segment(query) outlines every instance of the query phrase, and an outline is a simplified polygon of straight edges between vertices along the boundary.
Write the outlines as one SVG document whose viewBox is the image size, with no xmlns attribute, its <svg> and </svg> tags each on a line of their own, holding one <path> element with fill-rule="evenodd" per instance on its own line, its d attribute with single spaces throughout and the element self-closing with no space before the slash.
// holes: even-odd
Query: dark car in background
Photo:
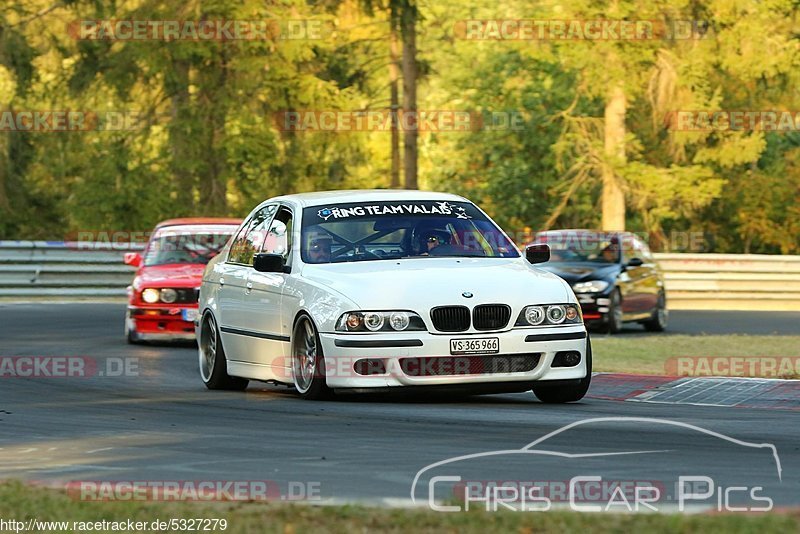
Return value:
<svg viewBox="0 0 800 534">
<path fill-rule="evenodd" d="M 551 253 L 550 260 L 538 266 L 558 275 L 570 284 L 581 305 L 585 324 L 612 333 L 620 331 L 624 322 L 639 322 L 649 331 L 663 331 L 667 326 L 668 314 L 663 276 L 647 244 L 635 234 L 628 232 L 604 232 L 589 230 L 558 230 L 537 233 L 535 243 L 548 243 Z"/>
</svg>

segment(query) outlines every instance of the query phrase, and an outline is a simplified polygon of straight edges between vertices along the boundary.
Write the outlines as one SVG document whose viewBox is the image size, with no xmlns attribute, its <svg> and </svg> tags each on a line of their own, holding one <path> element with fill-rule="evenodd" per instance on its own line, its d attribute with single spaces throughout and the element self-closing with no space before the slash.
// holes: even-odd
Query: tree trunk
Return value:
<svg viewBox="0 0 800 534">
<path fill-rule="evenodd" d="M 399 136 L 397 115 L 400 111 L 399 100 L 399 46 L 399 40 L 397 31 L 398 21 L 397 6 L 393 1 L 390 6 L 390 61 L 389 65 L 390 87 L 391 139 L 391 171 L 390 188 L 400 188 L 400 165 Z"/>
<path fill-rule="evenodd" d="M 171 167 L 175 185 L 176 195 L 176 214 L 187 215 L 194 213 L 194 174 L 192 170 L 194 166 L 195 157 L 192 153 L 190 124 L 192 120 L 189 90 L 190 81 L 189 76 L 189 63 L 184 60 L 173 60 L 173 69 L 175 85 L 171 99 L 171 119 L 169 129 L 169 147 L 171 158 Z"/>
<path fill-rule="evenodd" d="M 604 145 L 606 155 L 616 164 L 621 164 L 625 162 L 625 118 L 627 105 L 625 93 L 621 84 L 613 87 L 609 93 L 605 108 Z M 606 165 L 603 170 L 602 181 L 602 231 L 623 231 L 625 227 L 625 202 L 624 193 L 620 185 L 619 179 L 611 165 Z"/>
<path fill-rule="evenodd" d="M 405 188 L 410 189 L 418 189 L 417 162 L 418 131 L 417 124 L 417 100 L 416 95 L 418 71 L 416 59 L 416 28 L 417 10 L 415 4 L 410 1 L 405 5 L 401 15 L 401 31 L 403 42 L 402 62 L 404 99 L 403 112 L 413 118 L 404 122 L 414 127 L 405 128 L 404 135 L 404 154 Z"/>
</svg>

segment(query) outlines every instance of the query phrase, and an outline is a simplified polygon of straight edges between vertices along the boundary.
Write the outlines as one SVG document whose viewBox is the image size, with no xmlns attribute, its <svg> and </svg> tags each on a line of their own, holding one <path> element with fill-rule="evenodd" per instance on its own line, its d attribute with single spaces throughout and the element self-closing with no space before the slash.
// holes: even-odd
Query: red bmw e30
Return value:
<svg viewBox="0 0 800 534">
<path fill-rule="evenodd" d="M 184 218 L 163 221 L 156 226 L 142 254 L 135 252 L 125 253 L 124 263 L 137 268 L 133 283 L 127 288 L 128 300 L 125 322 L 125 335 L 129 344 L 152 340 L 195 340 L 194 321 L 197 315 L 198 292 L 205 266 L 221 250 L 238 227 L 241 221 L 237 219 L 217 218 Z"/>
</svg>

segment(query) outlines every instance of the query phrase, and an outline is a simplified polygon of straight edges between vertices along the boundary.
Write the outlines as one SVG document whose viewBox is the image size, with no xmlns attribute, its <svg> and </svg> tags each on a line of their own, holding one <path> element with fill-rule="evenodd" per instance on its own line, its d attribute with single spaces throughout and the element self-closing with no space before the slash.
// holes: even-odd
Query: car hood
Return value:
<svg viewBox="0 0 800 534">
<path fill-rule="evenodd" d="M 471 306 L 486 303 L 506 303 L 516 308 L 529 304 L 562 303 L 574 300 L 570 291 L 558 277 L 530 266 L 518 259 L 432 258 L 371 261 L 304 266 L 303 274 L 305 279 L 330 288 L 352 300 L 362 309 L 428 309 L 436 306 L 460 304 Z M 472 293 L 472 298 L 463 297 L 464 292 Z"/>
<path fill-rule="evenodd" d="M 138 287 L 199 287 L 205 267 L 205 264 L 169 264 L 167 265 L 145 266 L 140 269 L 133 284 Z"/>
<path fill-rule="evenodd" d="M 610 281 L 618 275 L 621 269 L 620 264 L 601 264 L 589 262 L 549 262 L 542 265 L 541 268 L 553 273 L 564 279 L 571 285 L 580 282 L 592 280 L 605 280 Z"/>
</svg>

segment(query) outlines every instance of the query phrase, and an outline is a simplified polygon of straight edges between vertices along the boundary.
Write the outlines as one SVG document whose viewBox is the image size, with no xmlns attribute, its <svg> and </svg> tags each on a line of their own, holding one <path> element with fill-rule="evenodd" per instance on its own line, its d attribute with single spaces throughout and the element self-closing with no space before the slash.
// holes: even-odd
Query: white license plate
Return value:
<svg viewBox="0 0 800 534">
<path fill-rule="evenodd" d="M 198 315 L 198 310 L 193 308 L 187 308 L 182 310 L 182 320 L 190 322 L 194 322 Z"/>
<path fill-rule="evenodd" d="M 472 338 L 450 339 L 450 351 L 451 355 L 466 354 L 493 354 L 499 352 L 499 338 L 495 337 L 489 338 Z"/>
</svg>

